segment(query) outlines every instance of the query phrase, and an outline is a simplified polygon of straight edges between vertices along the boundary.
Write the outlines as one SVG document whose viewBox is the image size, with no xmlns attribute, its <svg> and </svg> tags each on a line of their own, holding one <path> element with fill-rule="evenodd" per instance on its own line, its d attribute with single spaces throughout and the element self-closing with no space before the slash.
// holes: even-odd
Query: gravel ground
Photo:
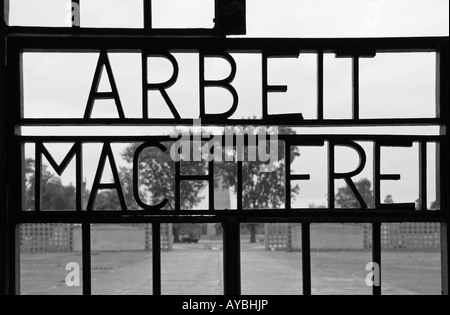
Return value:
<svg viewBox="0 0 450 315">
<path fill-rule="evenodd" d="M 204 241 L 194 245 L 175 245 L 174 251 L 162 253 L 162 286 L 163 294 L 172 295 L 219 295 L 223 293 L 223 257 L 221 243 Z M 277 252 L 264 251 L 261 245 L 253 245 L 242 243 L 242 290 L 245 295 L 295 295 L 302 294 L 301 253 Z M 92 254 L 92 282 L 94 294 L 111 295 L 152 295 L 152 260 L 150 252 L 102 252 Z M 365 267 L 371 260 L 371 254 L 367 252 L 312 252 L 313 295 L 362 295 L 371 293 L 371 289 L 366 286 L 365 281 L 367 274 Z M 440 294 L 440 253 L 383 253 L 383 294 L 396 295 L 415 295 Z M 45 295 L 72 295 L 81 293 L 81 288 L 70 288 L 66 286 L 66 264 L 73 262 L 81 263 L 81 253 L 59 253 L 57 254 L 22 254 L 21 272 L 22 294 Z"/>
</svg>

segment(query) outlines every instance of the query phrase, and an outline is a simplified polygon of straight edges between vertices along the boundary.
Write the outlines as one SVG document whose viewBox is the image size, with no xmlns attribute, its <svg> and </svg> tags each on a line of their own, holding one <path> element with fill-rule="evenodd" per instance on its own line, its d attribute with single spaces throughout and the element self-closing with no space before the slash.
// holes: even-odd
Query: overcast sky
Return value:
<svg viewBox="0 0 450 315">
<path fill-rule="evenodd" d="M 271 0 L 247 0 L 248 37 L 388 37 L 411 36 L 448 36 L 449 16 L 449 1 L 445 0 Z M 361 113 L 364 118 L 383 118 L 390 114 L 399 117 L 435 117 L 435 54 L 400 54 L 396 55 L 380 55 L 373 59 L 363 60 L 361 64 Z M 26 54 L 24 58 L 25 117 L 82 117 L 99 54 Z M 289 85 L 289 93 L 270 97 L 270 112 L 275 113 L 302 112 L 306 118 L 314 119 L 316 114 L 316 55 L 301 55 L 299 59 L 278 60 L 270 63 L 270 83 Z M 142 0 L 81 0 L 82 26 L 99 27 L 142 27 Z M 153 20 L 155 27 L 210 27 L 214 12 L 213 0 L 154 0 Z M 351 118 L 351 65 L 349 60 L 337 59 L 331 54 L 325 58 L 325 113 L 327 118 Z M 67 0 L 11 0 L 10 25 L 66 26 L 70 12 Z M 417 147 L 410 150 L 387 151 L 383 166 L 384 172 L 403 174 L 402 182 L 384 184 L 383 194 L 393 194 L 396 202 L 413 202 L 418 196 L 418 170 Z M 233 55 L 238 63 L 238 72 L 234 85 L 240 94 L 240 106 L 234 118 L 261 116 L 261 60 L 259 55 Z M 110 58 L 126 116 L 132 118 L 141 116 L 140 56 L 136 54 L 111 54 Z M 182 116 L 188 118 L 198 117 L 198 57 L 195 53 L 175 55 L 180 65 L 180 78 L 169 93 Z M 312 181 L 301 184 L 302 193 L 295 206 L 306 207 L 311 203 L 321 204 L 326 199 L 326 149 L 302 150 L 301 161 L 295 162 L 295 168 L 302 173 L 311 173 Z M 212 112 L 226 111 L 230 99 L 226 92 L 216 90 L 209 93 L 208 110 Z M 158 82 L 170 75 L 171 68 L 162 60 L 149 60 L 150 81 Z M 150 113 L 153 117 L 172 117 L 161 97 L 157 93 L 149 96 L 151 104 Z M 92 148 L 86 151 L 86 159 L 85 174 L 89 185 L 92 181 L 100 148 Z M 220 78 L 228 75 L 229 69 L 226 63 L 215 60 L 207 63 L 207 77 Z M 338 169 L 351 170 L 358 162 L 355 153 L 341 150 L 337 163 Z M 97 102 L 93 117 L 116 117 L 117 113 L 109 102 Z M 433 133 L 437 129 L 422 129 L 396 130 L 396 132 L 421 133 Z M 363 176 L 371 179 L 372 159 L 369 153 L 369 161 Z M 74 133 L 73 129 L 53 131 L 47 128 L 46 133 Z M 64 178 L 65 183 L 73 182 L 73 172 L 69 171 Z M 373 128 L 368 132 L 391 133 L 394 129 L 377 131 Z M 57 148 L 54 154 L 63 156 L 64 150 Z M 353 131 L 335 129 L 331 132 L 349 133 Z M 118 131 L 104 130 L 94 132 L 105 134 Z M 108 82 L 104 80 L 102 89 L 109 90 Z M 135 132 L 134 128 L 122 130 L 125 133 Z M 367 143 L 365 147 L 371 153 L 371 145 Z M 430 156 L 435 149 L 430 145 Z M 118 146 L 115 151 L 120 152 L 122 147 Z M 434 170 L 430 162 L 430 174 Z M 29 133 L 38 132 L 30 129 Z"/>
</svg>

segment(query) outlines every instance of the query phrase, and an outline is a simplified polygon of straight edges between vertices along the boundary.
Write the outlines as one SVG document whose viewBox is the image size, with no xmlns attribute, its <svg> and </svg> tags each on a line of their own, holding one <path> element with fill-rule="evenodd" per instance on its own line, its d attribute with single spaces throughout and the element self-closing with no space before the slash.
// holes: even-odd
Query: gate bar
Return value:
<svg viewBox="0 0 450 315">
<path fill-rule="evenodd" d="M 302 223 L 302 259 L 303 261 L 302 266 L 303 270 L 302 274 L 303 282 L 303 295 L 308 296 L 312 295 L 312 287 L 311 264 L 311 235 L 310 230 L 311 226 L 310 223 Z"/>
<path fill-rule="evenodd" d="M 0 62 L 0 147 L 0 295 L 6 295 L 8 292 L 8 267 L 7 258 L 8 248 L 7 241 L 8 219 L 8 202 L 7 198 L 8 182 L 7 176 L 8 172 L 6 151 L 7 153 L 8 133 L 7 127 L 6 94 L 6 68 L 4 62 Z M 5 43 L 7 25 L 6 21 L 8 13 L 9 0 L 0 0 L 0 39 L 2 43 Z M 5 60 L 6 52 L 5 44 L 0 44 L 0 60 Z"/>
<path fill-rule="evenodd" d="M 353 97 L 352 106 L 353 104 L 353 119 L 355 120 L 359 120 L 360 118 L 360 60 L 358 56 L 354 56 L 356 57 L 353 57 L 352 65 Z"/>
<path fill-rule="evenodd" d="M 144 20 L 144 29 L 151 30 L 152 28 L 152 0 L 143 0 L 144 4 L 143 2 L 144 8 L 143 6 Z"/>
<path fill-rule="evenodd" d="M 449 245 L 449 201 L 448 197 L 450 172 L 448 162 L 450 156 L 449 151 L 450 139 L 448 127 L 450 123 L 449 98 L 449 92 L 448 88 L 449 82 L 449 42 L 445 40 L 439 48 L 437 55 L 437 88 L 436 92 L 437 106 L 437 114 L 445 123 L 445 127 L 441 127 L 441 133 L 445 138 L 437 147 L 437 174 L 436 178 L 437 182 L 437 196 L 440 208 L 444 213 L 446 220 L 442 223 L 441 238 L 442 286 L 442 291 L 443 295 L 449 295 L 449 261 L 448 257 Z"/>
<path fill-rule="evenodd" d="M 321 52 L 318 52 L 317 79 L 318 92 L 317 92 L 318 114 L 318 120 L 323 122 L 324 118 L 324 55 L 323 51 L 319 51 Z"/>
<path fill-rule="evenodd" d="M 379 280 L 379 286 L 373 286 L 373 295 L 378 296 L 382 295 L 382 272 L 381 274 L 382 268 L 382 250 L 381 246 L 382 242 L 381 237 L 381 230 L 382 224 L 380 223 L 374 223 L 372 226 L 372 240 L 373 254 L 372 252 L 373 258 L 373 262 L 377 264 L 379 267 L 380 274 L 378 275 L 380 279 L 376 279 L 374 280 Z M 376 273 L 375 276 L 377 276 Z"/>
<path fill-rule="evenodd" d="M 2 74 L 4 81 L 1 88 L 3 103 L 0 99 L 2 109 L 5 115 L 5 121 L 2 121 L 2 133 L 6 131 L 6 134 L 2 135 L 6 141 L 1 153 L 6 163 L 5 178 L 6 179 L 3 193 L 6 200 L 4 207 L 1 212 L 5 211 L 7 213 L 1 216 L 3 220 L 1 228 L 5 228 L 2 232 L 5 243 L 0 246 L 4 246 L 5 251 L 0 258 L 6 268 L 2 270 L 5 276 L 5 283 L 0 284 L 4 289 L 6 294 L 13 295 L 20 295 L 20 223 L 16 217 L 18 210 L 23 208 L 24 182 L 23 183 L 24 173 L 23 167 L 25 161 L 23 146 L 14 136 L 15 130 L 21 110 L 21 105 L 19 100 L 8 102 L 10 95 L 18 93 L 20 88 L 17 84 L 20 80 L 20 72 L 21 70 L 20 57 L 14 54 L 10 55 L 8 51 L 5 52 L 9 27 L 7 24 L 9 12 L 9 0 L 0 1 L 0 8 L 2 12 L 1 22 L 1 29 L 2 41 L 1 46 L 2 53 L 0 62 Z M 15 70 L 13 65 L 11 69 L 6 62 L 8 60 L 14 65 L 20 65 Z M 20 131 L 16 133 L 20 137 Z"/>
<path fill-rule="evenodd" d="M 241 296 L 241 255 L 240 232 L 240 223 L 223 223 L 223 240 L 224 262 L 224 294 L 227 296 Z"/>
<path fill-rule="evenodd" d="M 86 223 L 82 225 L 82 254 L 83 268 L 82 266 L 83 274 L 83 295 L 88 296 L 92 295 L 92 290 L 91 275 L 92 271 L 91 266 L 91 225 Z"/>
<path fill-rule="evenodd" d="M 152 269 L 153 275 L 153 295 L 158 296 L 162 295 L 161 282 L 161 227 L 160 223 L 153 223 L 152 226 L 152 251 L 153 271 Z"/>
</svg>

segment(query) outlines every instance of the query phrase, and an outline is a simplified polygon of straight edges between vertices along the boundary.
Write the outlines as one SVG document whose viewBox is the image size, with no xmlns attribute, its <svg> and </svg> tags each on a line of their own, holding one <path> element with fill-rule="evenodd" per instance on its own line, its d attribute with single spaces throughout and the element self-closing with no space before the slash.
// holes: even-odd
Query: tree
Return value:
<svg viewBox="0 0 450 315">
<path fill-rule="evenodd" d="M 435 201 L 431 204 L 430 209 L 431 210 L 436 210 L 440 209 L 440 205 L 438 201 Z"/>
<path fill-rule="evenodd" d="M 358 209 L 362 207 L 359 203 L 350 187 L 346 186 L 339 189 L 336 198 L 336 203 L 339 208 L 348 209 Z M 372 184 L 369 179 L 362 179 L 355 184 L 356 187 L 369 208 L 374 208 L 374 194 L 372 188 Z"/>
<path fill-rule="evenodd" d="M 134 198 L 133 185 L 132 170 L 126 167 L 121 167 L 119 171 L 119 176 L 123 193 L 124 193 L 126 203 L 128 209 L 140 209 L 140 208 Z M 94 209 L 99 210 L 120 211 L 121 207 L 119 197 L 115 190 L 105 190 L 99 192 L 95 200 Z"/>
<path fill-rule="evenodd" d="M 151 147 L 146 149 L 140 154 L 139 165 L 139 193 L 142 200 L 148 204 L 159 204 L 165 199 L 169 200 L 167 205 L 161 210 L 175 210 L 175 163 L 170 156 L 169 151 L 163 152 L 160 149 Z M 181 207 L 184 211 L 193 209 L 203 201 L 204 197 L 201 196 L 201 192 L 205 189 L 207 182 L 203 181 L 181 181 Z M 131 170 L 123 167 L 120 172 L 120 176 L 124 183 L 128 183 L 123 187 L 126 201 L 132 203 L 136 210 L 140 208 L 135 204 L 133 195 L 132 176 Z M 181 175 L 199 175 L 205 173 L 206 163 L 202 162 L 187 162 L 181 161 Z M 173 225 L 174 242 L 180 242 L 180 234 L 192 229 L 196 231 L 197 227 L 195 225 L 177 224 Z M 142 144 L 131 144 L 122 154 L 124 160 L 132 164 L 136 149 Z M 166 148 L 170 149 L 171 143 L 165 143 Z M 119 204 L 117 199 L 116 205 Z"/>
<path fill-rule="evenodd" d="M 277 168 L 272 172 L 261 172 L 260 167 L 268 164 L 259 159 L 252 161 L 248 161 L 248 147 L 244 148 L 246 158 L 243 162 L 242 193 L 243 197 L 243 208 L 247 210 L 258 209 L 274 209 L 278 208 L 285 203 L 285 153 L 284 142 L 278 141 L 278 156 L 275 163 Z M 218 175 L 223 178 L 223 183 L 226 188 L 233 188 L 236 194 L 237 184 L 237 169 L 235 163 L 217 163 Z M 247 225 L 251 235 L 250 243 L 257 243 L 256 237 L 258 225 L 252 224 Z M 288 162 L 292 164 L 296 157 L 301 156 L 297 147 L 291 147 L 291 160 Z M 279 134 L 296 134 L 293 129 L 284 127 L 279 129 Z M 300 189 L 298 185 L 292 185 L 291 190 L 292 199 L 299 194 Z M 235 152 L 225 152 L 228 154 L 235 154 Z"/>
<path fill-rule="evenodd" d="M 312 204 L 309 204 L 308 208 L 311 209 L 326 209 L 326 206 L 324 205 L 318 205 L 314 203 L 310 203 Z"/>
<path fill-rule="evenodd" d="M 440 206 L 438 201 L 437 200 L 433 202 L 432 202 L 429 208 L 429 210 L 439 210 Z M 420 204 L 420 199 L 417 199 L 416 202 L 416 210 L 420 210 L 421 208 L 420 206 L 421 202 Z"/>
<path fill-rule="evenodd" d="M 384 203 L 387 204 L 394 204 L 395 202 L 392 195 L 388 195 L 385 200 Z"/>
<path fill-rule="evenodd" d="M 361 207 L 352 190 L 347 186 L 339 189 L 336 198 L 336 203 L 339 208 L 348 209 L 360 209 Z M 372 182 L 368 179 L 364 178 L 357 182 L 355 185 L 361 195 L 369 208 L 374 208 L 375 203 L 373 190 L 372 189 Z M 387 195 L 384 201 L 385 204 L 393 204 L 395 203 L 394 199 L 392 195 Z"/>
<path fill-rule="evenodd" d="M 278 146 L 279 153 L 275 162 L 277 167 L 275 171 L 266 173 L 260 171 L 260 167 L 266 164 L 260 160 L 253 162 L 245 160 L 243 170 L 243 205 L 245 209 L 260 209 L 279 208 L 285 201 L 285 178 L 284 143 L 279 141 Z M 139 191 L 140 197 L 146 204 L 159 204 L 164 198 L 170 201 L 163 210 L 175 210 L 175 164 L 168 151 L 164 152 L 157 148 L 149 147 L 140 153 L 139 166 Z M 206 187 L 207 181 L 181 181 L 181 209 L 191 210 L 203 201 L 201 193 Z M 236 187 L 237 182 L 236 178 L 237 174 L 236 163 L 222 163 L 215 161 L 215 168 L 216 177 L 215 182 L 216 187 L 222 182 L 225 188 Z M 123 190 L 128 207 L 132 206 L 136 209 L 140 209 L 134 201 L 132 179 L 132 171 L 127 168 L 121 168 L 120 175 Z M 98 194 L 95 208 L 101 210 L 108 210 L 121 209 L 116 192 L 112 191 L 105 191 Z M 183 162 L 181 164 L 181 175 L 194 175 L 207 174 L 207 162 Z M 174 242 L 180 242 L 180 234 L 191 234 L 199 229 L 192 225 L 175 224 L 173 228 Z M 125 161 L 132 164 L 137 148 L 142 144 L 133 144 L 126 148 L 122 155 Z M 251 233 L 251 242 L 255 243 L 258 225 L 247 225 Z M 291 163 L 300 155 L 297 147 L 291 147 Z M 292 185 L 291 192 L 293 199 L 299 192 L 299 185 Z M 296 134 L 291 128 L 282 128 L 279 134 Z M 165 143 L 166 148 L 170 149 L 171 143 Z M 191 144 L 191 155 L 194 155 L 194 148 Z M 244 155 L 248 157 L 248 150 L 246 146 Z M 234 148 L 232 152 L 225 152 L 225 154 L 234 154 Z"/>
<path fill-rule="evenodd" d="M 65 186 L 62 184 L 61 179 L 48 171 L 46 166 L 43 164 L 41 175 L 41 209 L 51 211 L 65 211 L 74 210 L 76 206 L 76 190 L 73 185 Z M 33 159 L 26 159 L 25 164 L 25 175 L 26 180 L 25 185 L 26 193 L 26 210 L 30 211 L 35 210 L 35 191 L 36 187 L 35 162 Z"/>
</svg>

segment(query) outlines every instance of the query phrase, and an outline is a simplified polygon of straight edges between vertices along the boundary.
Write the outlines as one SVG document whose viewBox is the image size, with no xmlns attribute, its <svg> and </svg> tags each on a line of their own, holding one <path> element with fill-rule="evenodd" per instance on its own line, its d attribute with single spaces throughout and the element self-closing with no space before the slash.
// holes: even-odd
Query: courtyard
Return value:
<svg viewBox="0 0 450 315">
<path fill-rule="evenodd" d="M 162 294 L 167 295 L 223 295 L 223 259 L 222 242 L 203 240 L 196 244 L 175 244 L 173 250 L 162 252 Z M 247 295 L 300 295 L 302 291 L 302 252 L 266 251 L 262 244 L 249 244 L 246 239 L 242 244 L 242 294 Z M 151 252 L 144 251 L 118 252 L 92 252 L 92 277 L 93 295 L 152 295 L 152 263 Z M 371 260 L 371 253 L 367 251 L 312 251 L 312 294 L 317 295 L 370 295 L 372 291 L 365 283 L 368 272 L 364 269 Z M 440 294 L 441 280 L 441 258 L 439 252 L 392 252 L 383 252 L 383 293 L 387 295 L 433 295 Z M 83 293 L 80 287 L 67 288 L 66 277 L 68 273 L 65 269 L 67 263 L 77 262 L 81 265 L 81 253 L 39 253 L 21 255 L 22 295 L 75 295 Z"/>
</svg>

